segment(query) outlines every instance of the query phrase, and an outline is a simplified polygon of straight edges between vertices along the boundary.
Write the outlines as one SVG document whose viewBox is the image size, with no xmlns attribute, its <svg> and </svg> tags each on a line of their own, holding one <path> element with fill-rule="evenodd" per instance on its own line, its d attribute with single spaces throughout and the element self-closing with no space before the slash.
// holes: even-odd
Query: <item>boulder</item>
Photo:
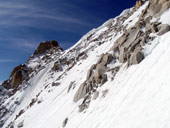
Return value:
<svg viewBox="0 0 170 128">
<path fill-rule="evenodd" d="M 56 61 L 53 66 L 52 69 L 54 71 L 62 71 L 63 70 L 62 67 L 58 61 Z"/>
<path fill-rule="evenodd" d="M 160 12 L 162 8 L 162 4 L 160 2 L 158 5 L 157 3 L 153 9 L 153 13 L 154 15 Z"/>
<path fill-rule="evenodd" d="M 148 10 L 149 14 L 150 15 L 156 17 L 160 16 L 163 12 L 170 8 L 170 1 L 168 0 L 152 0 L 152 3 L 150 0 L 149 9 L 148 7 L 149 12 Z"/>
<path fill-rule="evenodd" d="M 150 22 L 152 18 L 152 16 L 149 16 L 144 19 L 144 20 L 146 24 L 150 23 Z"/>
<path fill-rule="evenodd" d="M 149 23 L 148 22 L 145 26 L 145 30 L 150 32 L 151 30 L 151 24 Z"/>
<path fill-rule="evenodd" d="M 158 35 L 162 35 L 169 31 L 170 31 L 170 26 L 167 24 L 160 24 L 158 27 Z"/>
<path fill-rule="evenodd" d="M 109 90 L 107 89 L 106 89 L 102 91 L 102 96 L 103 98 L 106 97 L 107 93 L 108 95 Z"/>
<path fill-rule="evenodd" d="M 130 57 L 129 64 L 130 65 L 138 64 L 139 63 L 144 59 L 144 55 L 143 54 L 140 50 L 137 50 L 133 52 Z"/>
<path fill-rule="evenodd" d="M 52 84 L 53 88 L 55 86 L 59 86 L 61 84 L 58 82 L 53 82 Z"/>
<path fill-rule="evenodd" d="M 101 65 L 105 65 L 104 66 L 110 63 L 111 63 L 112 59 L 113 61 L 113 56 L 112 55 L 107 53 L 107 54 L 104 55 L 102 59 Z"/>
<path fill-rule="evenodd" d="M 95 77 L 93 78 L 100 78 L 102 75 L 103 77 L 103 75 L 106 71 L 106 66 L 104 66 L 100 64 L 98 64 L 96 68 L 96 70 L 93 76 Z"/>
<path fill-rule="evenodd" d="M 67 118 L 63 121 L 63 125 L 61 126 L 65 127 L 66 126 L 68 122 L 68 118 Z"/>
<path fill-rule="evenodd" d="M 83 102 L 80 106 L 79 104 L 79 112 L 81 112 L 88 108 L 88 104 L 84 103 Z"/>
<path fill-rule="evenodd" d="M 128 29 L 129 36 L 128 36 L 126 41 L 123 46 L 124 46 L 125 49 L 128 49 L 131 45 L 133 42 L 134 41 L 141 36 L 143 32 L 139 29 L 135 27 Z"/>
<path fill-rule="evenodd" d="M 73 101 L 76 102 L 80 100 L 80 99 L 85 97 L 88 92 L 87 83 L 85 82 L 83 83 L 82 83 L 74 96 Z"/>
<path fill-rule="evenodd" d="M 17 126 L 19 128 L 23 127 L 24 123 L 24 121 L 20 122 Z"/>
<path fill-rule="evenodd" d="M 74 84 L 75 82 L 76 81 L 72 82 L 74 81 L 70 82 L 67 92 L 68 94 L 70 91 L 70 90 Z"/>
<path fill-rule="evenodd" d="M 78 54 L 78 57 L 77 55 L 76 60 L 78 60 L 78 61 L 82 59 L 86 59 L 87 57 L 87 55 L 85 51 L 83 52 Z"/>
</svg>

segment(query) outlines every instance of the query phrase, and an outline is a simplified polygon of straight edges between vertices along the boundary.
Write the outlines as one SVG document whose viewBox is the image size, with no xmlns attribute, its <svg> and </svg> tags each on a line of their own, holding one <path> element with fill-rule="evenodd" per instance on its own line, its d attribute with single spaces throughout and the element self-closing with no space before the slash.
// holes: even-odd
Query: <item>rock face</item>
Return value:
<svg viewBox="0 0 170 128">
<path fill-rule="evenodd" d="M 85 96 L 88 92 L 88 88 L 86 83 L 82 83 L 84 84 L 81 84 L 75 95 L 73 99 L 74 102 L 76 102 L 82 98 L 86 97 Z"/>
<path fill-rule="evenodd" d="M 136 9 L 140 7 L 140 5 L 141 7 L 144 2 L 142 0 L 138 0 L 140 1 L 137 1 L 135 7 Z"/>
<path fill-rule="evenodd" d="M 32 71 L 32 69 L 27 67 L 27 65 L 26 64 L 20 65 L 14 68 L 8 80 L 4 81 L 1 85 L 7 89 L 17 89 L 18 87 L 24 80 L 27 81 L 30 79 L 29 75 Z M 33 57 L 37 55 L 44 55 L 42 59 L 43 60 L 51 59 L 49 58 L 51 57 L 47 56 L 47 52 L 48 54 L 52 54 L 54 52 L 56 53 L 57 51 L 61 51 L 63 50 L 59 45 L 57 41 L 52 40 L 52 41 L 41 42 L 38 47 L 37 50 L 35 50 L 34 54 L 31 56 L 27 62 L 29 62 L 29 60 Z M 62 70 L 62 67 L 60 66 L 61 60 L 59 60 L 59 63 L 57 63 L 58 61 L 55 63 L 54 64 L 53 70 Z M 40 65 L 39 66 L 40 68 Z"/>
<path fill-rule="evenodd" d="M 38 54 L 42 54 L 46 52 L 48 50 L 52 50 L 56 48 L 60 48 L 62 51 L 63 49 L 59 47 L 59 45 L 57 41 L 52 40 L 52 41 L 41 42 L 38 47 L 36 51 L 35 50 L 34 55 Z"/>
<path fill-rule="evenodd" d="M 156 17 L 160 16 L 163 12 L 169 8 L 170 8 L 170 1 L 168 0 L 151 0 L 150 2 L 147 10 L 150 15 Z"/>
<path fill-rule="evenodd" d="M 30 72 L 30 69 L 24 64 L 25 65 L 20 65 L 14 68 L 12 72 L 11 71 L 10 79 L 4 82 L 2 85 L 3 86 L 8 89 L 12 88 L 13 89 L 17 89 L 18 87 L 22 82 L 24 80 L 27 78 Z"/>
<path fill-rule="evenodd" d="M 17 71 L 13 77 L 12 81 L 11 85 L 12 83 L 12 88 L 16 88 L 19 84 L 21 84 L 23 77 L 22 71 L 20 70 L 18 71 Z"/>
<path fill-rule="evenodd" d="M 112 47 L 118 47 L 111 50 L 115 51 L 119 51 L 119 61 L 120 63 L 129 62 L 129 61 L 131 54 L 136 50 L 134 49 L 141 48 L 144 44 L 144 43 L 147 38 L 147 37 L 140 29 L 140 24 L 136 24 L 136 26 L 132 28 L 130 28 L 126 31 L 124 35 L 117 40 L 115 46 Z"/>
</svg>

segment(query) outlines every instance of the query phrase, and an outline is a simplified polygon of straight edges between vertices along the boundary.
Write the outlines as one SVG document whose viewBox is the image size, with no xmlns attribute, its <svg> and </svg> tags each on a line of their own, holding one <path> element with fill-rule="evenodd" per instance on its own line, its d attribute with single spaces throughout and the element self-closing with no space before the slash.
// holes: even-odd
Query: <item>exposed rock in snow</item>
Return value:
<svg viewBox="0 0 170 128">
<path fill-rule="evenodd" d="M 35 52 L 26 63 L 15 68 L 11 74 L 10 78 L 0 85 L 0 127 L 5 128 L 15 127 L 34 128 L 59 128 L 63 127 L 72 128 L 126 128 L 144 128 L 148 127 L 161 128 L 170 127 L 169 119 L 170 93 L 170 82 L 169 78 L 170 62 L 169 58 L 170 54 L 170 46 L 169 39 L 170 35 L 169 18 L 170 11 L 169 7 L 170 1 L 166 0 L 139 0 L 133 8 L 125 10 L 117 17 L 109 20 L 101 26 L 90 31 L 84 36 L 72 47 L 64 52 L 56 41 L 48 41 L 40 44 Z"/>
<path fill-rule="evenodd" d="M 167 24 L 160 24 L 158 27 L 158 35 L 162 35 L 169 31 L 170 31 L 170 26 Z"/>
<path fill-rule="evenodd" d="M 59 47 L 59 45 L 57 41 L 52 40 L 52 41 L 41 42 L 38 47 L 36 51 L 35 50 L 34 55 L 41 54 L 45 53 L 47 50 L 50 50 L 50 52 L 54 51 L 52 50 Z M 60 48 L 61 50 L 63 49 L 61 48 Z"/>
<path fill-rule="evenodd" d="M 19 128 L 23 127 L 24 125 L 24 121 L 20 122 L 17 126 Z"/>
<path fill-rule="evenodd" d="M 66 118 L 63 122 L 63 127 L 65 127 L 68 121 L 68 118 Z"/>
<path fill-rule="evenodd" d="M 143 53 L 139 50 L 138 49 L 134 51 L 131 56 L 130 59 L 129 65 L 132 65 L 140 63 L 144 58 L 144 57 Z"/>
</svg>

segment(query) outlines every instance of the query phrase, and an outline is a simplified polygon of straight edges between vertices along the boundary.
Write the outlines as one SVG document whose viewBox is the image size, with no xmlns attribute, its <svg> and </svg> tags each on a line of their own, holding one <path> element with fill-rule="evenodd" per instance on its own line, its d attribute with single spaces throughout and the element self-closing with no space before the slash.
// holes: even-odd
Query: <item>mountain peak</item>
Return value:
<svg viewBox="0 0 170 128">
<path fill-rule="evenodd" d="M 60 47 L 58 42 L 54 40 L 49 41 L 41 42 L 37 48 L 37 50 L 35 50 L 34 55 L 46 53 L 46 52 L 50 52 L 54 50 L 54 49 L 58 49 L 58 48 L 63 51 L 64 50 Z"/>
</svg>

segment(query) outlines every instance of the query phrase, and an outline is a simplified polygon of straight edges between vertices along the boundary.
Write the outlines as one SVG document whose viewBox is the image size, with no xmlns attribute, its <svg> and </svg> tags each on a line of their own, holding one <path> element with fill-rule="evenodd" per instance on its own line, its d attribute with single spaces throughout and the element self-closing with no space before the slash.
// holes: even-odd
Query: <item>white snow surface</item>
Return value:
<svg viewBox="0 0 170 128">
<path fill-rule="evenodd" d="M 161 22 L 164 24 L 169 24 L 170 26 L 170 17 L 169 19 L 170 13 L 170 9 L 169 9 L 163 13 L 160 19 L 160 23 Z"/>
<path fill-rule="evenodd" d="M 158 36 L 151 42 L 144 47 L 143 51 L 145 55 L 145 59 L 140 64 L 131 66 L 128 69 L 126 64 L 118 64 L 122 67 L 112 82 L 110 76 L 107 82 L 102 87 L 98 88 L 99 96 L 96 100 L 92 100 L 88 109 L 87 109 L 81 113 L 77 111 L 81 100 L 77 103 L 72 102 L 74 95 L 81 83 L 85 82 L 87 71 L 90 67 L 98 61 L 100 55 L 109 51 L 109 50 L 116 40 L 121 34 L 117 34 L 113 32 L 111 37 L 102 44 L 94 49 L 95 50 L 88 51 L 88 58 L 79 62 L 65 74 L 63 78 L 58 81 L 62 84 L 56 87 L 51 86 L 52 82 L 56 82 L 56 78 L 62 74 L 62 72 L 56 72 L 51 78 L 50 70 L 53 65 L 53 61 L 47 65 L 34 77 L 30 81 L 29 87 L 24 91 L 17 92 L 12 98 L 7 100 L 6 103 L 15 99 L 19 98 L 20 104 L 15 110 L 13 114 L 9 116 L 9 118 L 3 128 L 6 128 L 8 124 L 12 121 L 21 109 L 26 110 L 15 122 L 14 127 L 17 127 L 17 124 L 24 120 L 24 128 L 62 128 L 62 124 L 66 117 L 68 117 L 68 121 L 66 128 L 170 128 L 170 53 L 170 40 L 169 42 L 170 32 L 167 33 L 161 36 Z M 114 19 L 111 20 L 98 29 L 94 29 L 88 33 L 76 44 L 71 48 L 64 52 L 63 56 L 67 55 L 71 49 L 86 45 L 85 40 L 91 34 L 93 34 L 92 38 L 96 37 L 108 30 L 107 25 L 113 22 L 114 25 Z M 128 24 L 128 27 L 133 26 L 136 22 L 136 18 L 147 5 L 147 1 L 138 11 L 124 22 L 124 25 Z M 30 102 L 39 92 L 40 93 L 38 100 L 42 102 L 40 104 L 36 103 L 31 107 L 27 109 L 27 107 Z M 164 21 L 170 24 L 170 18 L 167 16 L 170 11 L 168 11 L 162 15 L 162 22 Z M 71 89 L 69 93 L 67 93 L 68 87 L 71 81 L 75 81 L 75 89 Z M 108 89 L 108 93 L 105 98 L 102 95 L 102 91 Z M 31 67 L 37 67 L 37 62 L 28 64 Z M 88 49 L 96 43 L 91 43 L 84 51 Z M 73 52 L 71 56 L 75 56 Z M 48 85 L 46 89 L 43 88 Z M 131 24 L 128 23 L 132 20 Z M 166 16 L 166 21 L 164 20 Z"/>
<path fill-rule="evenodd" d="M 145 4 L 140 7 L 135 13 L 134 11 L 134 14 L 127 19 L 124 23 L 124 26 L 127 26 L 127 29 L 133 26 L 134 26 L 134 25 L 139 19 L 139 17 L 141 13 L 147 6 L 149 2 L 145 2 Z"/>
</svg>

